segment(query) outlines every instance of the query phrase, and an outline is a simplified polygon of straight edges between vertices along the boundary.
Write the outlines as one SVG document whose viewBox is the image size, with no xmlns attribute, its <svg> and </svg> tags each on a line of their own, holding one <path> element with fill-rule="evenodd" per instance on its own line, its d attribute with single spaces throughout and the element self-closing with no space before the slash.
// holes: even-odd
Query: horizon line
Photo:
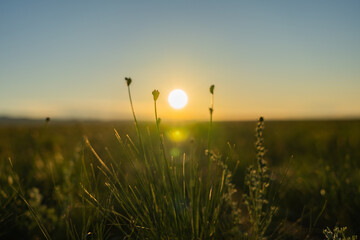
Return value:
<svg viewBox="0 0 360 240">
<path fill-rule="evenodd" d="M 43 117 L 36 117 L 18 116 L 0 115 L 0 122 L 27 121 L 34 121 L 38 122 L 40 121 L 44 121 L 48 118 L 50 118 L 50 121 L 61 122 L 70 122 L 74 121 L 91 122 L 131 122 L 135 120 L 132 118 L 109 118 L 103 119 L 105 118 L 83 117 L 53 117 L 49 116 Z M 335 116 L 324 116 L 322 117 L 292 117 L 268 118 L 264 117 L 266 121 L 355 121 L 360 120 L 360 116 L 341 116 L 343 117 Z M 252 122 L 257 121 L 260 116 L 256 118 L 231 119 L 213 119 L 213 122 Z M 162 119 L 163 121 L 172 123 L 175 122 L 208 122 L 208 119 L 192 119 L 194 120 L 186 119 L 178 119 L 180 120 L 172 119 Z M 139 120 L 139 122 L 154 122 L 154 120 L 146 119 L 144 120 Z"/>
</svg>

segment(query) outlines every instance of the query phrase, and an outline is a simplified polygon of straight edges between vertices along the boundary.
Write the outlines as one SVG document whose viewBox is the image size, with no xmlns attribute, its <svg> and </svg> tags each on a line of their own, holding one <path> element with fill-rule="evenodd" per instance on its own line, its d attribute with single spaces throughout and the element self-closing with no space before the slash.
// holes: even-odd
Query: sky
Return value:
<svg viewBox="0 0 360 240">
<path fill-rule="evenodd" d="M 360 117 L 360 1 L 334 1 L 330 0 L 304 1 L 117 1 L 24 1 L 0 0 L 0 116 L 43 118 L 48 116 L 55 118 L 101 119 L 107 120 L 132 118 L 124 76 L 133 78 L 131 89 L 135 110 L 139 120 L 150 120 L 154 118 L 152 90 L 159 89 L 158 111 L 159 117 L 166 120 L 208 120 L 210 101 L 209 86 L 215 83 L 214 108 L 214 120 L 252 120 L 261 115 L 268 119 L 340 118 Z M 182 88 L 188 95 L 188 104 L 181 110 L 172 109 L 166 100 L 171 89 Z"/>
</svg>

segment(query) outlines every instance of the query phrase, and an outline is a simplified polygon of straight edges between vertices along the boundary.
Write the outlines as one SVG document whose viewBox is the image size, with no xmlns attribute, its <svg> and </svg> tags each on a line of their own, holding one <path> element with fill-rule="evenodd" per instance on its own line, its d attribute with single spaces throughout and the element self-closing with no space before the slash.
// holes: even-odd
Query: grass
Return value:
<svg viewBox="0 0 360 240">
<path fill-rule="evenodd" d="M 117 137 L 121 146 L 131 156 L 121 160 L 128 162 L 135 177 L 129 179 L 125 177 L 128 170 L 124 171 L 116 160 L 107 164 L 98 156 L 91 144 L 87 142 L 100 164 L 98 168 L 104 177 L 108 198 L 103 199 L 104 204 L 101 200 L 104 190 L 100 194 L 92 193 L 85 188 L 84 189 L 88 196 L 87 200 L 93 208 L 97 208 L 112 226 L 116 227 L 125 238 L 150 239 L 214 239 L 234 237 L 237 233 L 236 228 L 235 208 L 231 197 L 235 191 L 229 179 L 231 175 L 226 165 L 207 148 L 207 155 L 197 156 L 183 154 L 181 158 L 176 159 L 166 153 L 164 141 L 160 128 L 160 122 L 157 114 L 156 101 L 159 95 L 159 91 L 153 90 L 155 120 L 158 142 L 158 150 L 149 147 L 145 148 L 142 135 L 136 117 L 132 102 L 131 106 L 141 151 L 134 143 L 126 145 L 117 133 Z M 126 78 L 129 91 L 129 97 L 131 100 L 130 86 L 131 80 Z M 206 156 L 209 161 L 202 161 Z M 211 139 L 211 128 L 208 133 Z M 128 138 L 130 143 L 135 142 Z M 151 146 L 150 142 L 145 146 Z"/>
<path fill-rule="evenodd" d="M 210 87 L 211 102 L 209 123 L 167 125 L 160 122 L 156 102 L 160 94 L 156 89 L 153 93 L 155 123 L 137 122 L 130 91 L 131 79 L 126 79 L 135 128 L 130 122 L 116 123 L 59 123 L 55 122 L 35 123 L 27 126 L 17 124 L 0 127 L 1 138 L 0 143 L 0 238 L 11 239 L 27 238 L 32 239 L 69 239 L 304 239 L 317 239 L 336 235 L 344 238 L 337 229 L 322 231 L 328 227 L 347 226 L 349 235 L 358 234 L 360 204 L 359 152 L 360 121 L 267 122 L 264 131 L 264 121 L 260 118 L 254 138 L 254 122 L 212 123 L 214 86 Z M 174 129 L 183 134 L 183 138 L 173 137 Z M 12 164 L 7 160 L 10 155 Z"/>
</svg>

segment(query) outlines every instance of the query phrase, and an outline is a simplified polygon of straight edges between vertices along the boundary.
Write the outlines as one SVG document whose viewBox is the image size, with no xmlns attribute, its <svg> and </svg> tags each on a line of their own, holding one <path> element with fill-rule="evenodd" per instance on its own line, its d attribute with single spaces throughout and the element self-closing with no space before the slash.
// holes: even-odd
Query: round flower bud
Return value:
<svg viewBox="0 0 360 240">
<path fill-rule="evenodd" d="M 152 93 L 154 101 L 156 101 L 158 99 L 160 92 L 158 90 L 154 90 Z"/>
<path fill-rule="evenodd" d="M 129 86 L 131 84 L 132 80 L 131 78 L 127 77 L 125 77 L 125 81 L 127 82 L 127 86 Z"/>
</svg>

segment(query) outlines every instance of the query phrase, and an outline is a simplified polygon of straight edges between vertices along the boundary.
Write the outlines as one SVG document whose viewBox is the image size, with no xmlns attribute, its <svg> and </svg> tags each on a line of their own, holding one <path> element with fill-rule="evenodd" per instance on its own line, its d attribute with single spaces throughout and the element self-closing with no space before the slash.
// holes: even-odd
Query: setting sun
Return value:
<svg viewBox="0 0 360 240">
<path fill-rule="evenodd" d="M 168 99 L 169 104 L 175 109 L 180 109 L 184 107 L 187 103 L 188 99 L 187 95 L 183 90 L 179 89 L 175 89 L 170 92 Z"/>
</svg>

